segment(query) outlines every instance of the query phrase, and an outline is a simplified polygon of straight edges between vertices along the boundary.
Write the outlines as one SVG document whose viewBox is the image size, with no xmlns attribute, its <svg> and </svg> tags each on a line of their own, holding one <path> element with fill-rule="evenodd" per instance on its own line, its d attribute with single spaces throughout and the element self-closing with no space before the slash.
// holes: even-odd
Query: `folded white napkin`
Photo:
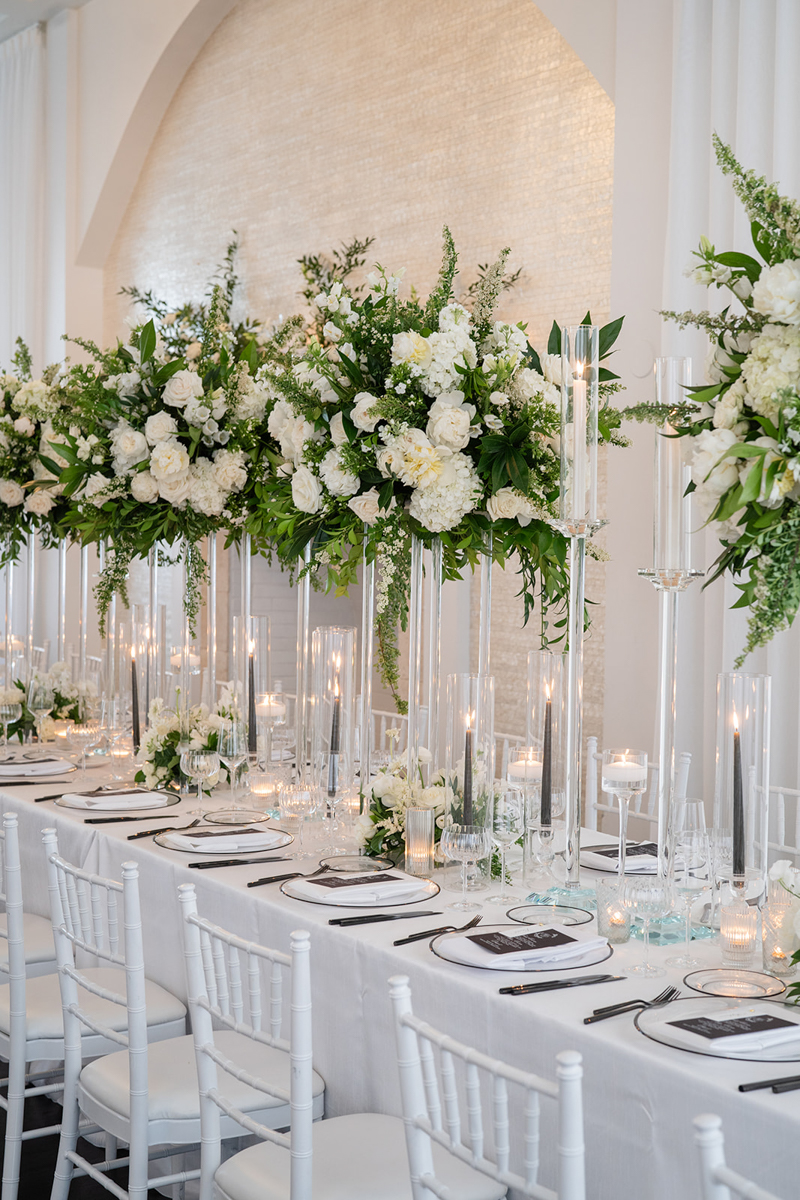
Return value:
<svg viewBox="0 0 800 1200">
<path fill-rule="evenodd" d="M 582 933 L 576 926 L 553 925 L 528 929 L 518 933 L 511 931 L 487 931 L 482 935 L 479 929 L 473 933 L 447 938 L 447 958 L 466 964 L 500 970 L 525 970 L 549 965 L 569 967 L 577 965 L 607 945 L 607 939 L 593 934 Z"/>
<path fill-rule="evenodd" d="M 176 832 L 165 834 L 164 843 L 173 849 L 198 853 L 216 853 L 221 852 L 234 854 L 251 851 L 260 851 L 272 848 L 277 844 L 283 842 L 285 835 L 279 830 L 262 829 L 255 832 L 250 832 L 239 830 L 229 833 L 220 833 L 212 837 L 198 836 L 193 833 L 181 834 Z"/>
<path fill-rule="evenodd" d="M 350 906 L 367 906 L 396 902 L 400 903 L 409 901 L 416 897 L 422 899 L 430 894 L 430 884 L 425 880 L 411 876 L 399 870 L 393 870 L 366 875 L 357 873 L 331 872 L 317 880 L 299 879 L 291 880 L 292 891 L 306 899 Z"/>
<path fill-rule="evenodd" d="M 22 760 L 14 762 L 8 762 L 0 764 L 0 779 L 59 775 L 73 768 L 73 764 L 62 758 L 49 759 L 39 760 Z"/>
<path fill-rule="evenodd" d="M 132 792 L 130 793 L 105 795 L 101 794 L 95 796 L 72 793 L 62 796 L 62 803 L 68 807 L 106 811 L 116 811 L 128 809 L 145 809 L 165 807 L 169 798 L 163 793 L 149 792 Z"/>
<path fill-rule="evenodd" d="M 800 1023 L 783 1016 L 772 1006 L 763 1004 L 744 1007 L 738 1006 L 677 1020 L 666 1021 L 671 1038 L 688 1048 L 708 1050 L 728 1056 L 737 1057 L 765 1051 L 775 1046 L 793 1042 L 800 1043 Z"/>
<path fill-rule="evenodd" d="M 618 846 L 613 845 L 608 846 L 608 851 L 586 850 L 581 850 L 580 859 L 581 865 L 590 868 L 604 871 L 618 872 L 619 866 Z M 657 856 L 646 853 L 640 853 L 635 848 L 626 850 L 625 874 L 655 874 L 657 870 Z M 648 847 L 653 843 L 644 843 Z"/>
</svg>

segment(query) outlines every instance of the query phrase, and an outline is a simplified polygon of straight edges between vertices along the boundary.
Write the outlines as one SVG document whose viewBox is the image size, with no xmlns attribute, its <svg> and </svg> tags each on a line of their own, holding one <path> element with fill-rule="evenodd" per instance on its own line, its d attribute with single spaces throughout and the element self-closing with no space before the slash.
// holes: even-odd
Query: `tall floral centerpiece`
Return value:
<svg viewBox="0 0 800 1200">
<path fill-rule="evenodd" d="M 364 557 L 378 564 L 376 629 L 380 670 L 401 712 L 406 708 L 398 693 L 396 628 L 406 623 L 413 536 L 428 546 L 438 537 L 443 545 L 443 577 L 457 579 L 465 566 L 475 566 L 493 531 L 493 555 L 501 563 L 516 551 L 527 618 L 538 594 L 543 610 L 564 605 L 568 590 L 565 538 L 553 527 L 559 480 L 560 339 L 555 327 L 547 353 L 540 355 L 529 343 L 523 326 L 496 319 L 495 306 L 503 289 L 507 249 L 482 274 L 463 304 L 454 298 L 457 255 L 449 230 L 444 230 L 444 258 L 436 287 L 427 299 L 401 296 L 402 272 L 392 275 L 379 266 L 358 286 L 350 280 L 358 255 L 348 252 L 321 270 L 318 258 L 302 260 L 307 280 L 322 286 L 307 291 L 314 315 L 306 340 L 272 345 L 262 376 L 272 395 L 267 420 L 271 474 L 256 486 L 260 504 L 249 513 L 246 527 L 292 570 L 307 546 L 313 546 L 311 570 L 327 574 L 326 585 L 346 593 Z M 606 404 L 601 422 L 603 439 L 619 441 L 620 415 Z M 622 322 L 605 326 L 603 354 L 609 353 Z M 619 386 L 615 375 L 604 371 L 605 401 Z"/>
<path fill-rule="evenodd" d="M 689 389 L 686 402 L 662 413 L 644 404 L 628 411 L 638 419 L 669 420 L 681 435 L 691 439 L 692 485 L 696 507 L 718 533 L 722 548 L 708 582 L 728 571 L 741 593 L 736 606 L 750 608 L 747 642 L 736 664 L 794 621 L 800 599 L 800 204 L 781 196 L 775 185 L 741 167 L 728 146 L 715 136 L 716 159 L 748 214 L 756 257 L 739 251 L 718 251 L 704 236 L 688 272 L 695 281 L 728 293 L 728 302 L 721 312 L 667 312 L 681 327 L 692 326 L 706 331 L 711 342 L 706 383 Z"/>
</svg>

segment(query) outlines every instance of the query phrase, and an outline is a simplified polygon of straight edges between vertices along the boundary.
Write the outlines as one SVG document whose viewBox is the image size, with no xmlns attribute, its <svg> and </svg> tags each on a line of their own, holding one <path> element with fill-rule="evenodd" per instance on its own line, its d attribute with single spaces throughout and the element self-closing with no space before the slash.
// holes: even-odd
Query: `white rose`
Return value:
<svg viewBox="0 0 800 1200">
<path fill-rule="evenodd" d="M 728 458 L 720 462 L 721 457 L 728 448 L 740 441 L 731 429 L 704 430 L 695 440 L 695 452 L 692 464 L 692 478 L 698 490 L 704 490 L 707 500 L 717 499 L 737 483 L 739 478 L 738 465 L 736 459 Z"/>
<path fill-rule="evenodd" d="M 492 521 L 503 519 L 514 519 L 520 511 L 522 498 L 512 487 L 503 487 L 487 500 L 487 512 Z"/>
<path fill-rule="evenodd" d="M 203 392 L 202 380 L 196 372 L 182 369 L 172 376 L 166 384 L 163 395 L 164 403 L 177 407 L 181 407 L 186 404 L 189 399 L 201 396 Z"/>
<path fill-rule="evenodd" d="M 185 448 L 177 439 L 172 438 L 155 445 L 150 458 L 150 469 L 156 480 L 160 481 L 171 477 L 182 476 L 188 472 L 190 460 L 189 455 Z"/>
<path fill-rule="evenodd" d="M 182 505 L 188 497 L 191 489 L 192 478 L 188 468 L 183 474 L 170 476 L 158 480 L 159 495 L 174 506 Z"/>
<path fill-rule="evenodd" d="M 93 500 L 96 506 L 101 507 L 108 497 L 99 496 L 99 493 L 105 489 L 111 481 L 100 473 L 93 473 L 87 480 L 84 490 L 84 495 L 86 499 Z"/>
<path fill-rule="evenodd" d="M 36 432 L 36 425 L 26 416 L 21 416 L 16 419 L 13 424 L 14 430 L 19 434 L 30 437 Z"/>
<path fill-rule="evenodd" d="M 361 392 L 356 395 L 354 407 L 349 416 L 358 429 L 370 433 L 374 431 L 381 417 L 372 413 L 372 408 L 377 402 L 377 398 L 368 393 Z"/>
<path fill-rule="evenodd" d="M 409 428 L 406 432 L 396 438 L 391 446 L 386 448 L 391 452 L 387 464 L 402 482 L 413 488 L 425 488 L 437 480 L 442 471 L 443 457 L 422 431 L 415 428 Z"/>
<path fill-rule="evenodd" d="M 443 446 L 455 450 L 462 450 L 469 444 L 470 436 L 471 418 L 475 411 L 474 406 L 451 402 L 444 396 L 440 396 L 431 407 L 426 432 L 433 445 L 438 447 Z"/>
<path fill-rule="evenodd" d="M 38 515 L 46 515 L 50 512 L 55 502 L 55 498 L 48 490 L 38 489 L 29 494 L 24 505 L 25 511 Z"/>
<path fill-rule="evenodd" d="M 178 426 L 174 417 L 165 411 L 160 411 L 149 417 L 145 424 L 144 433 L 148 443 L 152 446 L 169 438 L 177 432 Z"/>
<path fill-rule="evenodd" d="M 318 512 L 322 505 L 322 490 L 318 479 L 306 466 L 299 466 L 292 477 L 292 495 L 295 506 L 303 512 L 314 513 Z"/>
<path fill-rule="evenodd" d="M 144 434 L 135 430 L 126 422 L 121 421 L 110 431 L 110 438 L 117 467 L 123 469 L 134 465 L 146 459 L 149 452 L 147 440 Z"/>
<path fill-rule="evenodd" d="M 360 520 L 371 526 L 376 523 L 379 517 L 396 506 L 396 502 L 393 496 L 388 510 L 381 509 L 379 502 L 379 491 L 374 487 L 358 496 L 353 496 L 348 502 L 348 506 Z"/>
<path fill-rule="evenodd" d="M 294 414 L 293 410 L 287 401 L 280 399 L 276 403 L 268 418 L 267 425 L 269 433 L 276 441 L 280 441 L 289 423 L 294 420 Z"/>
<path fill-rule="evenodd" d="M 557 354 L 544 354 L 540 356 L 540 361 L 544 378 L 550 383 L 561 388 L 562 380 L 562 362 L 561 355 Z"/>
<path fill-rule="evenodd" d="M 23 489 L 15 482 L 8 480 L 0 480 L 0 502 L 9 507 L 15 507 L 23 503 L 25 496 Z"/>
<path fill-rule="evenodd" d="M 196 341 L 189 344 L 184 353 L 184 357 L 188 362 L 199 358 L 202 353 L 202 344 Z"/>
<path fill-rule="evenodd" d="M 149 471 L 134 473 L 130 480 L 130 487 L 132 495 L 138 502 L 145 503 L 153 503 L 158 497 L 159 491 L 157 482 Z"/>
<path fill-rule="evenodd" d="M 342 468 L 341 460 L 338 450 L 332 448 L 325 456 L 320 465 L 320 476 L 328 489 L 334 496 L 352 496 L 360 486 L 359 478 Z"/>
<path fill-rule="evenodd" d="M 335 446 L 339 447 L 347 443 L 348 439 L 343 424 L 343 417 L 341 413 L 337 411 L 330 420 L 330 430 L 331 438 Z"/>
<path fill-rule="evenodd" d="M 755 310 L 783 324 L 800 325 L 800 261 L 788 260 L 763 269 L 753 288 L 752 299 Z"/>
<path fill-rule="evenodd" d="M 406 331 L 394 335 L 392 346 L 392 361 L 393 365 L 408 363 L 424 369 L 429 366 L 432 358 L 432 349 L 430 341 L 415 331 Z"/>
</svg>

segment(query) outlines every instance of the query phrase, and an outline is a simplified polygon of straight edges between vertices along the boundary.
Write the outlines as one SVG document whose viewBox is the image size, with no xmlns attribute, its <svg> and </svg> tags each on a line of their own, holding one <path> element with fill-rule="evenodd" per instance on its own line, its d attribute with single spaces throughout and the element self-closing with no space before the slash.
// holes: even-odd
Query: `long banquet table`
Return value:
<svg viewBox="0 0 800 1200">
<path fill-rule="evenodd" d="M 307 928 L 311 933 L 315 1064 L 327 1082 L 327 1115 L 361 1111 L 401 1112 L 387 979 L 400 972 L 410 976 L 416 1013 L 491 1055 L 553 1079 L 557 1051 L 576 1048 L 583 1056 L 588 1195 L 591 1200 L 699 1200 L 701 1190 L 690 1120 L 701 1112 L 715 1112 L 723 1118 L 729 1162 L 787 1200 L 797 1194 L 800 1094 L 738 1093 L 738 1083 L 795 1072 L 791 1065 L 727 1062 L 654 1044 L 637 1031 L 629 1015 L 586 1027 L 582 1020 L 595 1006 L 657 992 L 668 982 L 680 983 L 684 972 L 668 968 L 667 980 L 643 981 L 637 979 L 522 997 L 498 995 L 498 987 L 532 977 L 471 969 L 436 959 L 424 941 L 395 949 L 391 942 L 405 933 L 446 922 L 446 917 L 343 928 L 328 926 L 328 918 L 343 911 L 299 902 L 282 895 L 278 885 L 248 890 L 245 882 L 272 872 L 264 866 L 189 870 L 190 856 L 160 848 L 150 838 L 129 842 L 126 835 L 147 824 L 86 825 L 84 813 L 34 801 L 36 796 L 55 792 L 59 784 L 44 779 L 41 786 L 2 786 L 2 811 L 19 815 L 26 910 L 49 916 L 41 828 L 55 826 L 62 855 L 89 870 L 119 878 L 122 862 L 136 861 L 140 874 L 147 974 L 182 998 L 186 998 L 176 890 L 180 883 L 195 883 L 201 913 L 245 937 L 282 949 L 292 929 Z M 542 1183 L 553 1187 L 553 1154 L 547 1152 L 554 1106 L 544 1102 Z M 643 954 L 640 942 L 618 947 L 608 963 L 585 972 L 618 970 Z M 711 965 L 719 965 L 719 948 L 699 942 L 698 953 Z M 503 909 L 487 903 L 483 923 L 503 920 Z M 454 896 L 445 892 L 423 906 L 440 911 Z M 187 801 L 168 810 L 183 825 Z M 656 947 L 653 961 L 662 960 L 670 951 Z M 285 862 L 271 869 L 277 874 L 294 868 Z M 155 818 L 153 827 L 172 823 Z"/>
</svg>

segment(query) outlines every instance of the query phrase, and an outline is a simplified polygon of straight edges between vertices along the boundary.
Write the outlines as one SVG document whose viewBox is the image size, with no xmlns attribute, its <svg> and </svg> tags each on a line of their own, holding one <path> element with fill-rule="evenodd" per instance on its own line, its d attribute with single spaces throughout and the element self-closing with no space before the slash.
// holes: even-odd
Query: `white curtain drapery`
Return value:
<svg viewBox="0 0 800 1200">
<path fill-rule="evenodd" d="M 44 102 L 44 33 L 37 24 L 0 44 L 0 367 L 8 368 L 17 336 L 23 337 L 31 349 L 37 367 L 41 367 L 43 294 L 43 211 L 45 152 Z"/>
<path fill-rule="evenodd" d="M 783 193 L 800 198 L 800 5 L 796 0 L 675 0 L 669 210 L 665 254 L 663 305 L 672 310 L 720 308 L 730 297 L 695 285 L 682 273 L 703 233 L 719 248 L 752 252 L 748 218 L 715 163 L 711 139 L 713 131 L 730 144 L 742 165 L 779 182 Z M 703 772 L 693 771 L 689 790 L 707 797 L 713 795 L 716 673 L 730 670 L 745 640 L 747 612 L 729 610 L 739 594 L 730 580 L 716 582 L 703 593 L 696 583 L 684 597 L 681 637 L 678 748 L 692 750 L 694 763 L 703 762 Z M 777 636 L 768 648 L 749 655 L 743 670 L 769 673 L 773 678 L 772 782 L 796 788 L 800 779 L 800 620 L 793 629 Z M 665 323 L 661 353 L 692 355 L 694 382 L 701 382 L 707 343 L 703 335 Z M 718 540 L 710 530 L 695 534 L 698 565 L 710 567 L 720 550 Z"/>
</svg>

